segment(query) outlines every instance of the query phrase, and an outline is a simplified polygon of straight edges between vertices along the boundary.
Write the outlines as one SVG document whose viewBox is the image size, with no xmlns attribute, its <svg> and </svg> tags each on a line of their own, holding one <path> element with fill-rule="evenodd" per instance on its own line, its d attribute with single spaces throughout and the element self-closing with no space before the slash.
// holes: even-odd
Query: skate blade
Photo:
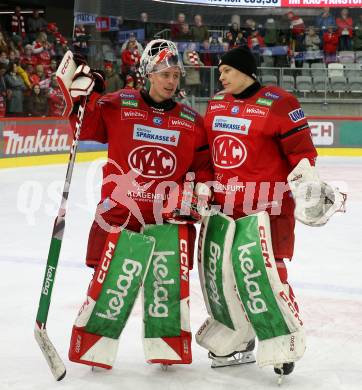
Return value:
<svg viewBox="0 0 362 390">
<path fill-rule="evenodd" d="M 241 357 L 236 358 L 238 357 L 233 356 L 229 358 L 216 358 L 212 360 L 211 368 L 220 368 L 225 367 L 234 366 L 253 363 L 256 361 L 255 356 L 253 352 L 244 352 Z"/>
</svg>

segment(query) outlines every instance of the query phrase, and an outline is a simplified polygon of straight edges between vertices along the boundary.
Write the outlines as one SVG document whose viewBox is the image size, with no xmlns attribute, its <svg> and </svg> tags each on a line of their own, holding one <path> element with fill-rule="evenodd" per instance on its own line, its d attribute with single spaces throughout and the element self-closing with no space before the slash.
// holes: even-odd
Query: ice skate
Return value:
<svg viewBox="0 0 362 390">
<path fill-rule="evenodd" d="M 256 361 L 253 351 L 255 347 L 255 341 L 254 339 L 248 342 L 247 348 L 243 351 L 236 351 L 228 355 L 222 356 L 218 356 L 209 351 L 208 357 L 212 360 L 211 368 L 218 368 L 237 365 L 252 363 Z"/>
<path fill-rule="evenodd" d="M 282 384 L 283 378 L 286 375 L 288 375 L 292 373 L 294 369 L 295 365 L 294 362 L 288 362 L 290 363 L 286 363 L 274 367 L 274 371 L 278 376 L 278 384 L 279 386 Z"/>
</svg>

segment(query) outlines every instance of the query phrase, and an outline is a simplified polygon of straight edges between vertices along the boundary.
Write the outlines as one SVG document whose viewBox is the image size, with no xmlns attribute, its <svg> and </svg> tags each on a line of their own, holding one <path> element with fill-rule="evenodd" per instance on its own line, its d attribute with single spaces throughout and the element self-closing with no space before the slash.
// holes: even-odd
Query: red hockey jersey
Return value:
<svg viewBox="0 0 362 390">
<path fill-rule="evenodd" d="M 189 107 L 178 103 L 172 103 L 169 109 L 159 108 L 157 104 L 152 107 L 143 94 L 136 90 L 125 89 L 100 97 L 93 93 L 85 111 L 80 139 L 85 140 L 93 140 L 103 143 L 108 143 L 108 161 L 103 170 L 104 178 L 102 188 L 101 201 L 98 207 L 98 213 L 101 209 L 102 218 L 109 224 L 121 225 L 137 231 L 142 223 L 150 224 L 158 221 L 160 208 L 167 198 L 169 188 L 175 185 L 182 185 L 186 172 L 195 172 L 195 181 L 205 181 L 213 179 L 206 134 L 202 117 Z M 105 210 L 110 206 L 109 211 Z M 72 119 L 74 125 L 75 118 Z"/>
<path fill-rule="evenodd" d="M 294 234 L 294 203 L 286 184 L 287 176 L 303 157 L 310 159 L 312 163 L 317 154 L 311 138 L 309 126 L 302 110 L 296 98 L 282 89 L 272 86 L 256 88 L 254 84 L 255 91 L 244 98 L 236 98 L 229 94 L 218 94 L 208 104 L 205 121 L 215 174 L 215 203 L 222 205 L 224 212 L 236 218 L 265 209 L 271 216 L 273 246 L 276 257 L 292 257 Z"/>
</svg>

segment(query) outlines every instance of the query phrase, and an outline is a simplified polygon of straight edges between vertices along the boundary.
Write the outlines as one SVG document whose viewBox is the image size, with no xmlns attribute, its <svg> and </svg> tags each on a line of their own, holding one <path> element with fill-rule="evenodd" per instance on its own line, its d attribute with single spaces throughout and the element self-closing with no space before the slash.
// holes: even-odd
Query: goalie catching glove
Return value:
<svg viewBox="0 0 362 390">
<path fill-rule="evenodd" d="M 295 211 L 295 218 L 306 225 L 313 226 L 323 226 L 335 212 L 345 212 L 345 204 L 347 196 L 345 193 L 341 193 L 338 188 L 335 188 L 328 184 L 320 180 L 318 173 L 315 167 L 311 166 L 309 160 L 304 157 L 288 176 L 288 182 L 296 204 Z"/>
<path fill-rule="evenodd" d="M 73 54 L 69 49 L 65 54 L 57 70 L 56 74 L 57 80 L 63 95 L 65 102 L 65 108 L 62 116 L 68 117 L 73 111 L 73 103 L 78 102 L 81 96 L 85 96 L 90 95 L 93 91 L 100 94 L 104 91 L 105 87 L 104 79 L 102 71 L 93 70 L 87 65 L 85 60 L 82 56 Z"/>
</svg>

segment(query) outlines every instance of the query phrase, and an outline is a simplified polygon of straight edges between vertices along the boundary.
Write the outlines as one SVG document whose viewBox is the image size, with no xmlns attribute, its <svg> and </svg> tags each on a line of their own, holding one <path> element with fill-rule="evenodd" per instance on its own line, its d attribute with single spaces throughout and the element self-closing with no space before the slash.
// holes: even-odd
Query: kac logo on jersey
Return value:
<svg viewBox="0 0 362 390">
<path fill-rule="evenodd" d="M 225 116 L 215 116 L 213 121 L 212 130 L 215 131 L 222 131 L 226 132 L 242 134 L 247 135 L 251 124 L 251 120 L 243 118 L 237 118 Z"/>
<path fill-rule="evenodd" d="M 134 149 L 128 156 L 128 162 L 130 167 L 136 172 L 147 178 L 163 178 L 171 176 L 176 171 L 176 156 L 172 152 L 161 146 L 145 145 Z"/>
<path fill-rule="evenodd" d="M 153 121 L 154 124 L 159 126 L 162 125 L 163 121 L 164 120 L 160 117 L 155 117 L 154 116 Z"/>
<path fill-rule="evenodd" d="M 156 128 L 139 124 L 134 124 L 133 138 L 134 140 L 145 141 L 153 143 L 157 143 L 170 145 L 177 146 L 179 139 L 180 131 L 164 129 Z"/>
<path fill-rule="evenodd" d="M 300 108 L 298 108 L 288 113 L 288 115 L 292 122 L 296 123 L 297 122 L 305 118 L 305 116 L 303 110 Z"/>
<path fill-rule="evenodd" d="M 235 115 L 239 113 L 240 111 L 240 107 L 238 106 L 233 106 L 231 109 L 231 113 Z"/>
<path fill-rule="evenodd" d="M 214 139 L 212 151 L 212 155 L 215 166 L 225 169 L 230 169 L 238 167 L 244 162 L 247 156 L 246 148 L 242 141 L 234 136 L 230 135 L 220 135 Z"/>
</svg>

